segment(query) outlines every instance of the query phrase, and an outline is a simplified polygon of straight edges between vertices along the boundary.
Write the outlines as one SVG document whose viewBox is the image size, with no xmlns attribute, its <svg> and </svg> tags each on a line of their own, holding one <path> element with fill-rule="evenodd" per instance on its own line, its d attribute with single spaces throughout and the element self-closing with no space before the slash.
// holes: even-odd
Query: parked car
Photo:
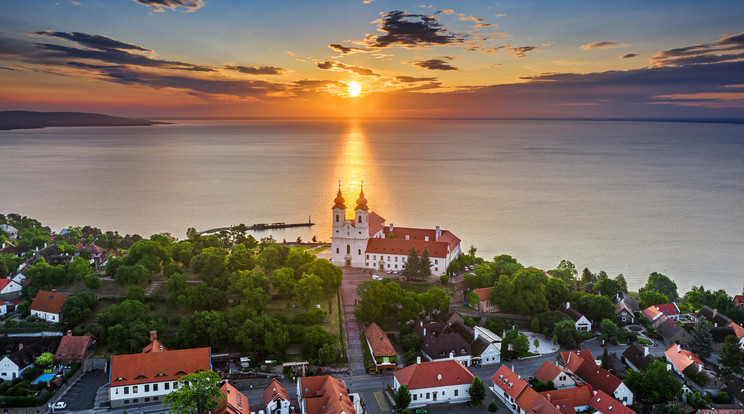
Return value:
<svg viewBox="0 0 744 414">
<path fill-rule="evenodd" d="M 64 409 L 67 407 L 66 403 L 63 401 L 59 401 L 53 404 L 49 403 L 48 406 L 48 407 L 54 409 L 52 410 L 57 410 Z"/>
<path fill-rule="evenodd" d="M 375 274 L 373 274 L 372 277 L 373 280 L 380 280 L 383 279 L 379 276 Z"/>
</svg>

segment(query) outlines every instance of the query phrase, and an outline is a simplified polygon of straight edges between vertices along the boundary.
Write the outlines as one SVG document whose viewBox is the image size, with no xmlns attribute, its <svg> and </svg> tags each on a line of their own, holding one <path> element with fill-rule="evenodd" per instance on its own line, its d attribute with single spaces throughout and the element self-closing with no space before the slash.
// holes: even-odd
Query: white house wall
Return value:
<svg viewBox="0 0 744 414">
<path fill-rule="evenodd" d="M 27 367 L 21 369 L 11 360 L 7 357 L 4 357 L 0 362 L 0 379 L 5 381 L 14 379 L 18 377 Z"/>
<path fill-rule="evenodd" d="M 116 408 L 149 403 L 161 401 L 164 396 L 174 390 L 175 381 L 164 381 L 130 385 L 120 386 L 114 386 L 110 387 L 109 392 L 111 404 L 111 408 Z"/>
<path fill-rule="evenodd" d="M 409 389 L 411 396 L 411 402 L 408 407 L 413 408 L 422 407 L 429 404 L 446 402 L 453 403 L 460 403 L 470 401 L 468 390 L 471 384 L 459 384 L 459 385 L 436 387 L 420 389 Z"/>
<path fill-rule="evenodd" d="M 31 310 L 31 314 L 36 316 L 39 318 L 50 322 L 59 323 L 59 315 L 57 314 L 39 311 L 35 310 Z"/>
</svg>

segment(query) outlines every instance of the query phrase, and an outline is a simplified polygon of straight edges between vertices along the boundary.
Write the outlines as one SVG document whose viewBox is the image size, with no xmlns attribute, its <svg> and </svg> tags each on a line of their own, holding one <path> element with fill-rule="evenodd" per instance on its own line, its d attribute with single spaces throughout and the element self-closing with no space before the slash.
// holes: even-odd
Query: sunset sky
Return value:
<svg viewBox="0 0 744 414">
<path fill-rule="evenodd" d="M 744 117 L 744 6 L 741 1 L 459 1 L 419 2 L 375 0 L 305 1 L 251 0 L 0 0 L 0 110 L 87 111 L 139 117 L 216 116 L 245 117 L 281 116 L 330 117 Z M 355 80 L 363 86 L 359 97 L 349 97 L 348 85 Z"/>
</svg>

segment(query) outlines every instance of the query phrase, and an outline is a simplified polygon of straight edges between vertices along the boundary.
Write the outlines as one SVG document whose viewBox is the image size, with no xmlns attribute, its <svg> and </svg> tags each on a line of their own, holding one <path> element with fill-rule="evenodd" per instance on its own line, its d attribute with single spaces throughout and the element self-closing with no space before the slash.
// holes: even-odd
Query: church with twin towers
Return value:
<svg viewBox="0 0 744 414">
<path fill-rule="evenodd" d="M 461 254 L 460 239 L 448 230 L 442 230 L 438 225 L 433 229 L 395 227 L 392 223 L 386 226 L 385 219 L 376 213 L 370 211 L 362 188 L 356 202 L 353 219 L 346 219 L 347 207 L 339 185 L 339 189 L 332 208 L 332 250 L 331 261 L 334 265 L 348 266 L 386 271 L 402 271 L 412 247 L 415 248 L 419 257 L 428 249 L 431 262 L 431 275 L 440 276 L 446 274 L 447 266 Z"/>
</svg>

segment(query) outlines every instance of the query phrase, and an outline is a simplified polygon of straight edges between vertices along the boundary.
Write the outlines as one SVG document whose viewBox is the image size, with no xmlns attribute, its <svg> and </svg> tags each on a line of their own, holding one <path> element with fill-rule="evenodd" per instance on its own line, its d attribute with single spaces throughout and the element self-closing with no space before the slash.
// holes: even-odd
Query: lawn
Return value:
<svg viewBox="0 0 744 414">
<path fill-rule="evenodd" d="M 645 338 L 641 338 L 639 337 L 636 342 L 641 344 L 648 345 L 653 345 L 653 341 L 649 340 Z"/>
<path fill-rule="evenodd" d="M 267 314 L 274 316 L 281 315 L 289 320 L 295 316 L 306 312 L 306 309 L 298 305 L 296 301 L 292 299 L 283 299 L 273 298 L 266 308 Z M 322 325 L 323 329 L 338 338 L 340 331 L 338 309 L 338 302 L 335 296 L 322 300 L 319 304 L 327 313 Z"/>
</svg>

